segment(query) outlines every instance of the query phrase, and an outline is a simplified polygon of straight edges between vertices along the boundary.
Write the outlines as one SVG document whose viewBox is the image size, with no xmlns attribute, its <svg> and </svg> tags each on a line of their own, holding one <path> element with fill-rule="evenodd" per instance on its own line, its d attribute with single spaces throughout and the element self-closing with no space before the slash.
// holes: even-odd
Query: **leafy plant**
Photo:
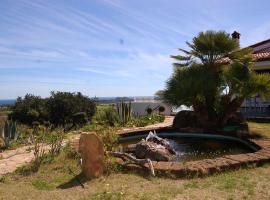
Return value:
<svg viewBox="0 0 270 200">
<path fill-rule="evenodd" d="M 50 148 L 49 149 L 49 153 L 52 158 L 59 154 L 61 149 L 64 137 L 64 133 L 63 130 L 54 130 L 54 131 L 47 133 L 45 134 L 47 134 L 46 138 L 46 142 L 48 143 Z"/>
<path fill-rule="evenodd" d="M 82 128 L 81 131 L 86 132 L 96 132 L 98 136 L 102 139 L 104 146 L 105 150 L 111 151 L 112 150 L 117 146 L 118 136 L 116 133 L 117 129 L 117 128 L 109 126 L 96 124 L 94 125 L 88 125 Z"/>
<path fill-rule="evenodd" d="M 150 114 L 152 115 L 142 116 L 138 116 L 132 119 L 128 124 L 130 126 L 143 127 L 147 125 L 156 123 L 163 122 L 165 118 L 165 116 L 164 115 L 154 114 Z"/>
<path fill-rule="evenodd" d="M 73 126 L 77 127 L 81 127 L 87 123 L 88 121 L 87 114 L 84 112 L 78 112 L 74 114 L 73 115 L 73 120 L 72 118 L 73 122 Z"/>
<path fill-rule="evenodd" d="M 111 126 L 116 126 L 120 121 L 119 116 L 116 110 L 113 106 L 103 106 L 103 107 L 98 109 L 95 117 L 96 121 L 100 124 L 105 124 Z"/>
</svg>

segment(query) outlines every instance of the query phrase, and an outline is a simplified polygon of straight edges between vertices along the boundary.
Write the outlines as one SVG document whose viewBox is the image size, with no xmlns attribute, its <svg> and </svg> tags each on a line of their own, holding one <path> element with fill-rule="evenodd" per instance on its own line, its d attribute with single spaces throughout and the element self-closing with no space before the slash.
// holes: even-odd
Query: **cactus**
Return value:
<svg viewBox="0 0 270 200">
<path fill-rule="evenodd" d="M 120 101 L 122 102 L 117 103 L 117 112 L 122 123 L 125 124 L 131 119 L 131 101 L 128 102 L 130 103 L 125 103 L 124 101 Z"/>
</svg>

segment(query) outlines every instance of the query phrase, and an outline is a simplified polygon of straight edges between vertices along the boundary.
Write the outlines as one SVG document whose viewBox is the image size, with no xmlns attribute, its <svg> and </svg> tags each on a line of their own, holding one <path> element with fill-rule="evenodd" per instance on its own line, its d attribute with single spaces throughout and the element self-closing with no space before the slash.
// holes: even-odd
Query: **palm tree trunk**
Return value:
<svg viewBox="0 0 270 200">
<path fill-rule="evenodd" d="M 236 113 L 242 104 L 244 100 L 244 97 L 237 97 L 235 98 L 227 104 L 225 105 L 224 106 L 224 114 L 222 119 L 221 120 L 220 124 L 223 128 L 227 123 L 228 119 L 234 114 Z"/>
</svg>

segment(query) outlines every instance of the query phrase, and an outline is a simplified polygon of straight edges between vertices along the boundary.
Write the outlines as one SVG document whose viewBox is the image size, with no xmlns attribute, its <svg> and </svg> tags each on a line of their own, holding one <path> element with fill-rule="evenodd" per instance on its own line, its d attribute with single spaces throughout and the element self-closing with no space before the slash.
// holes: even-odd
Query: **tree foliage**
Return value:
<svg viewBox="0 0 270 200">
<path fill-rule="evenodd" d="M 31 94 L 26 94 L 24 98 L 20 97 L 18 97 L 15 103 L 11 108 L 12 112 L 9 116 L 12 120 L 15 120 L 20 122 L 24 124 L 31 125 L 35 121 L 44 121 L 48 119 L 48 114 L 45 106 L 46 102 L 46 99 L 43 99 L 39 96 L 35 96 Z"/>
<path fill-rule="evenodd" d="M 53 124 L 59 126 L 63 126 L 67 124 L 73 123 L 73 119 L 77 119 L 79 118 L 73 115 L 77 113 L 83 112 L 85 113 L 88 120 L 92 120 L 91 119 L 94 114 L 96 110 L 96 108 L 95 104 L 89 97 L 83 96 L 80 92 L 76 93 L 64 92 L 51 92 L 51 96 L 48 99 L 46 105 L 48 111 L 49 117 L 49 121 Z"/>
<path fill-rule="evenodd" d="M 237 42 L 226 33 L 222 31 L 217 32 L 213 31 L 206 31 L 198 34 L 198 36 L 194 37 L 191 43 L 186 42 L 190 50 L 179 49 L 183 54 L 171 57 L 177 61 L 174 65 L 174 72 L 170 79 L 167 81 L 165 90 L 157 92 L 165 101 L 178 106 L 183 105 L 192 106 L 202 126 L 207 127 L 219 127 L 225 125 L 229 117 L 237 111 L 246 97 L 250 97 L 258 94 L 262 97 L 267 97 L 270 93 L 270 76 L 266 74 L 258 74 L 253 71 L 253 64 L 252 49 L 246 48 L 240 49 Z"/>
<path fill-rule="evenodd" d="M 29 94 L 28 94 L 23 98 L 18 96 L 17 100 L 12 108 L 12 112 L 9 117 L 24 124 L 31 125 L 34 123 L 49 123 L 56 127 L 69 125 L 72 127 L 79 125 L 80 126 L 91 120 L 96 110 L 96 106 L 93 100 L 86 96 L 84 96 L 80 93 L 60 92 L 51 92 L 51 96 L 48 98 L 43 98 Z"/>
</svg>

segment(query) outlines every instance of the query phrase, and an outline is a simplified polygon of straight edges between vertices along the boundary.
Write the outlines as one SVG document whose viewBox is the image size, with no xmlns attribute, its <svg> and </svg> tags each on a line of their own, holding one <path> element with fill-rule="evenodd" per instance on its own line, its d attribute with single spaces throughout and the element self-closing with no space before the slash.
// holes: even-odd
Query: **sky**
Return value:
<svg viewBox="0 0 270 200">
<path fill-rule="evenodd" d="M 230 34 L 235 30 L 241 33 L 240 43 L 242 47 L 270 38 L 270 0 L 259 0 L 255 1 L 249 0 L 175 0 L 0 0 L 0 99 L 10 99 L 30 93 L 44 97 L 48 97 L 51 91 L 65 91 L 74 92 L 79 91 L 86 95 L 93 97 L 128 96 L 147 96 L 154 95 L 156 91 L 164 88 L 166 81 L 172 73 L 172 60 L 169 55 L 178 55 L 177 48 L 186 48 L 185 42 L 189 41 L 201 31 L 212 30 L 224 30 Z"/>
</svg>

